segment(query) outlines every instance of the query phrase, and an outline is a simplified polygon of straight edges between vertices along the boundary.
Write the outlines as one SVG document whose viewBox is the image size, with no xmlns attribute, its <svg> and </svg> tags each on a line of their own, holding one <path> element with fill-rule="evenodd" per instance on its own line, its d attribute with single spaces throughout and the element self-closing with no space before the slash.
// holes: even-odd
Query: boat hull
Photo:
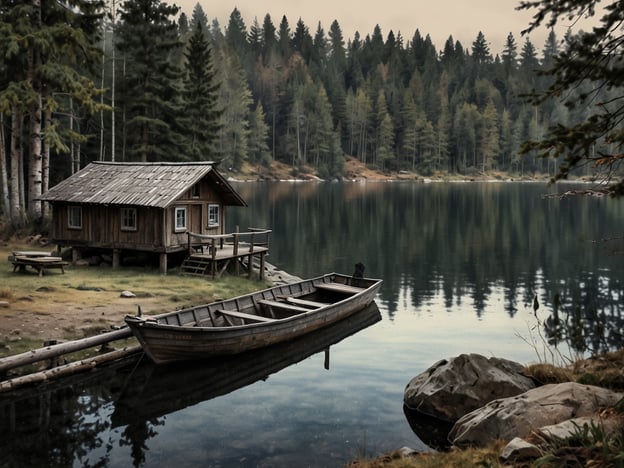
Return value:
<svg viewBox="0 0 624 468">
<path fill-rule="evenodd" d="M 302 336 L 332 324 L 364 308 L 373 301 L 381 285 L 381 280 L 367 279 L 357 279 L 357 292 L 340 291 L 341 287 L 348 290 L 353 281 L 349 276 L 333 274 L 272 288 L 236 298 L 165 314 L 149 319 L 127 316 L 126 322 L 150 358 L 157 363 L 183 360 L 202 359 L 222 355 L 231 355 L 266 347 Z M 259 314 L 260 304 L 283 299 L 285 297 L 307 298 L 320 297 L 329 302 L 322 306 L 289 316 L 253 323 L 201 326 L 208 321 L 214 322 L 215 315 L 228 310 L 245 311 L 243 315 Z M 329 293 L 322 289 L 336 284 L 339 291 Z M 300 307 L 291 306 L 294 310 Z"/>
<path fill-rule="evenodd" d="M 328 364 L 330 348 L 337 343 L 380 321 L 381 315 L 376 304 L 372 302 L 369 306 L 329 326 L 296 339 L 268 347 L 230 356 L 222 356 L 202 361 L 200 366 L 193 362 L 175 362 L 170 364 L 158 365 L 147 363 L 135 371 L 116 402 L 111 420 L 114 427 L 136 424 L 149 419 L 165 416 L 170 413 L 231 392 L 260 380 L 265 380 L 273 374 L 314 354 L 325 351 L 326 359 L 324 364 Z M 184 382 L 183 387 L 178 384 Z"/>
</svg>

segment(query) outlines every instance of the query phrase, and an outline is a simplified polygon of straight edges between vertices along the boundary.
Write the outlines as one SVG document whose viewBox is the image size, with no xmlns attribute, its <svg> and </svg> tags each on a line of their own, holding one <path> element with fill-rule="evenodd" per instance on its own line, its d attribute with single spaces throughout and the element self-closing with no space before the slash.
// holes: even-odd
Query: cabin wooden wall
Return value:
<svg viewBox="0 0 624 468">
<path fill-rule="evenodd" d="M 224 234 L 225 219 L 223 202 L 217 191 L 204 179 L 199 185 L 199 195 L 191 189 L 184 193 L 176 202 L 166 209 L 143 207 L 137 207 L 137 231 L 121 230 L 121 206 L 87 205 L 73 205 L 82 207 L 82 228 L 68 228 L 68 205 L 64 203 L 55 203 L 52 208 L 53 217 L 52 226 L 52 237 L 54 242 L 61 245 L 89 246 L 103 248 L 137 250 L 159 252 L 169 252 L 186 249 L 188 240 L 187 231 L 202 234 Z M 179 232 L 175 231 L 175 207 L 187 207 L 187 230 Z M 208 204 L 219 204 L 219 226 L 208 228 Z"/>
<path fill-rule="evenodd" d="M 163 251 L 165 245 L 163 241 L 163 210 L 154 208 L 137 207 L 137 229 L 133 231 L 121 230 L 121 206 L 82 205 L 82 229 L 68 227 L 68 204 L 56 204 L 53 208 L 53 240 L 62 245 L 80 245 L 105 248 L 114 248 L 155 251 Z"/>
</svg>

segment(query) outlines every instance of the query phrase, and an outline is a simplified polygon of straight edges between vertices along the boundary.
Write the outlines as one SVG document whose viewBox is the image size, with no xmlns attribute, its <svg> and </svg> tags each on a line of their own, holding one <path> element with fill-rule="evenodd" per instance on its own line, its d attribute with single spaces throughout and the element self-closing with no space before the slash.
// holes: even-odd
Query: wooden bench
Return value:
<svg viewBox="0 0 624 468">
<path fill-rule="evenodd" d="M 37 271 L 39 276 L 43 276 L 46 269 L 59 268 L 64 275 L 64 266 L 68 265 L 69 262 L 63 261 L 61 257 L 41 256 L 32 257 L 24 255 L 13 255 L 10 259 L 13 265 L 13 273 L 19 268 L 20 271 L 25 271 L 26 266 L 30 266 Z"/>
<path fill-rule="evenodd" d="M 220 314 L 228 316 L 235 317 L 247 320 L 259 322 L 271 322 L 275 320 L 271 318 L 257 315 L 249 314 L 237 311 L 225 310 L 215 310 L 214 313 Z"/>
<path fill-rule="evenodd" d="M 302 307 L 284 302 L 269 300 L 259 300 L 258 303 L 266 306 L 270 308 L 274 308 L 286 310 L 291 312 L 302 313 L 310 311 L 309 308 Z"/>
<path fill-rule="evenodd" d="M 344 284 L 338 283 L 322 283 L 315 285 L 317 289 L 320 289 L 329 291 L 333 291 L 348 294 L 355 294 L 361 292 L 366 288 L 361 288 Z"/>
</svg>

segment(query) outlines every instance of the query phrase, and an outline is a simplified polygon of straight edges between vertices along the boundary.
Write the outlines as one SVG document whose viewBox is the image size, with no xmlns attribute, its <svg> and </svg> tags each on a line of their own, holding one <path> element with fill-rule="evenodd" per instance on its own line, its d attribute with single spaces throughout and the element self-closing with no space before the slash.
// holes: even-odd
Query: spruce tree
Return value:
<svg viewBox="0 0 624 468">
<path fill-rule="evenodd" d="M 277 46 L 276 29 L 273 23 L 269 14 L 266 14 L 263 21 L 262 30 L 263 38 L 262 42 L 263 46 L 263 60 L 265 65 L 271 63 L 273 55 L 276 53 Z"/>
<path fill-rule="evenodd" d="M 338 135 L 341 139 L 344 148 L 348 148 L 348 137 L 346 117 L 346 83 L 347 61 L 344 40 L 341 28 L 335 19 L 330 26 L 329 36 L 327 65 L 324 79 L 327 94 L 332 107 L 332 113 L 334 128 L 338 129 L 342 129 L 342 135 Z"/>
<path fill-rule="evenodd" d="M 122 4 L 121 19 L 118 29 L 116 44 L 125 63 L 125 73 L 122 77 L 122 98 L 125 117 L 125 135 L 126 159 L 146 161 L 158 161 L 176 159 L 183 144 L 182 137 L 176 125 L 179 115 L 179 105 L 181 70 L 173 64 L 169 57 L 181 47 L 177 34 L 177 26 L 172 18 L 178 13 L 178 8 L 156 0 L 127 0 Z"/>
<path fill-rule="evenodd" d="M 220 118 L 224 111 L 218 107 L 218 98 L 219 84 L 216 79 L 210 46 L 205 38 L 203 28 L 200 22 L 197 22 L 185 53 L 185 73 L 181 116 L 180 120 L 184 129 L 184 155 L 191 160 L 206 160 L 216 157 L 215 144 L 221 128 Z"/>
<path fill-rule="evenodd" d="M 507 37 L 505 45 L 502 54 L 502 61 L 505 72 L 506 77 L 512 76 L 510 75 L 517 70 L 517 44 L 514 37 L 512 33 L 510 32 Z"/>
<path fill-rule="evenodd" d="M 243 163 L 249 159 L 249 117 L 252 100 L 251 93 L 245 79 L 244 71 L 240 65 L 237 55 L 227 54 L 223 49 L 219 58 L 218 77 L 221 84 L 219 91 L 219 107 L 224 110 L 221 116 L 221 129 L 219 133 L 219 154 L 224 167 L 233 170 L 241 170 Z"/>
<path fill-rule="evenodd" d="M 483 33 L 479 31 L 476 39 L 472 44 L 472 58 L 474 62 L 478 65 L 482 65 L 487 64 L 492 62 L 492 57 L 489 46 Z"/>
<path fill-rule="evenodd" d="M 258 102 L 254 110 L 250 115 L 249 138 L 249 156 L 251 161 L 255 163 L 259 163 L 265 166 L 269 166 L 271 161 L 271 157 L 268 144 L 270 133 L 270 129 L 265 120 L 265 116 L 262 103 Z"/>
<path fill-rule="evenodd" d="M 255 17 L 250 28 L 247 38 L 247 42 L 254 62 L 261 56 L 263 48 L 263 32 L 258 22 L 257 17 Z"/>
<path fill-rule="evenodd" d="M 524 93 L 532 90 L 536 87 L 537 81 L 537 71 L 540 66 L 535 47 L 528 37 L 527 37 L 521 51 L 520 58 L 519 71 L 525 86 Z"/>
<path fill-rule="evenodd" d="M 290 57 L 291 53 L 291 33 L 288 21 L 284 14 L 280 23 L 279 28 L 277 39 L 277 46 L 280 54 L 283 59 L 286 60 Z"/>
<path fill-rule="evenodd" d="M 208 22 L 208 18 L 203 9 L 200 3 L 196 3 L 193 9 L 192 14 L 190 21 L 190 27 L 192 31 L 197 23 L 201 24 L 202 30 L 207 33 L 209 26 Z"/>
<path fill-rule="evenodd" d="M 225 34 L 225 41 L 230 50 L 238 56 L 239 60 L 243 60 L 245 57 L 247 49 L 247 32 L 245 23 L 240 12 L 237 8 L 235 8 L 230 15 Z"/>
</svg>

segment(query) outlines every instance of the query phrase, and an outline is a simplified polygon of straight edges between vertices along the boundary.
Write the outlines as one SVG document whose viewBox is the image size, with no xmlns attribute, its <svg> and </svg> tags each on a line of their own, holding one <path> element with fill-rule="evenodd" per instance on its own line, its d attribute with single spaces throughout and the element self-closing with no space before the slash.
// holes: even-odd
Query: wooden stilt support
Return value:
<svg viewBox="0 0 624 468">
<path fill-rule="evenodd" d="M 118 249 L 113 249 L 112 254 L 112 268 L 116 269 L 120 267 L 120 250 Z"/>
<path fill-rule="evenodd" d="M 260 280 L 263 280 L 264 278 L 265 264 L 265 254 L 264 252 L 260 254 L 260 267 L 259 276 Z"/>
<path fill-rule="evenodd" d="M 167 253 L 161 253 L 160 255 L 160 259 L 159 270 L 161 274 L 166 274 L 167 272 Z"/>
</svg>

